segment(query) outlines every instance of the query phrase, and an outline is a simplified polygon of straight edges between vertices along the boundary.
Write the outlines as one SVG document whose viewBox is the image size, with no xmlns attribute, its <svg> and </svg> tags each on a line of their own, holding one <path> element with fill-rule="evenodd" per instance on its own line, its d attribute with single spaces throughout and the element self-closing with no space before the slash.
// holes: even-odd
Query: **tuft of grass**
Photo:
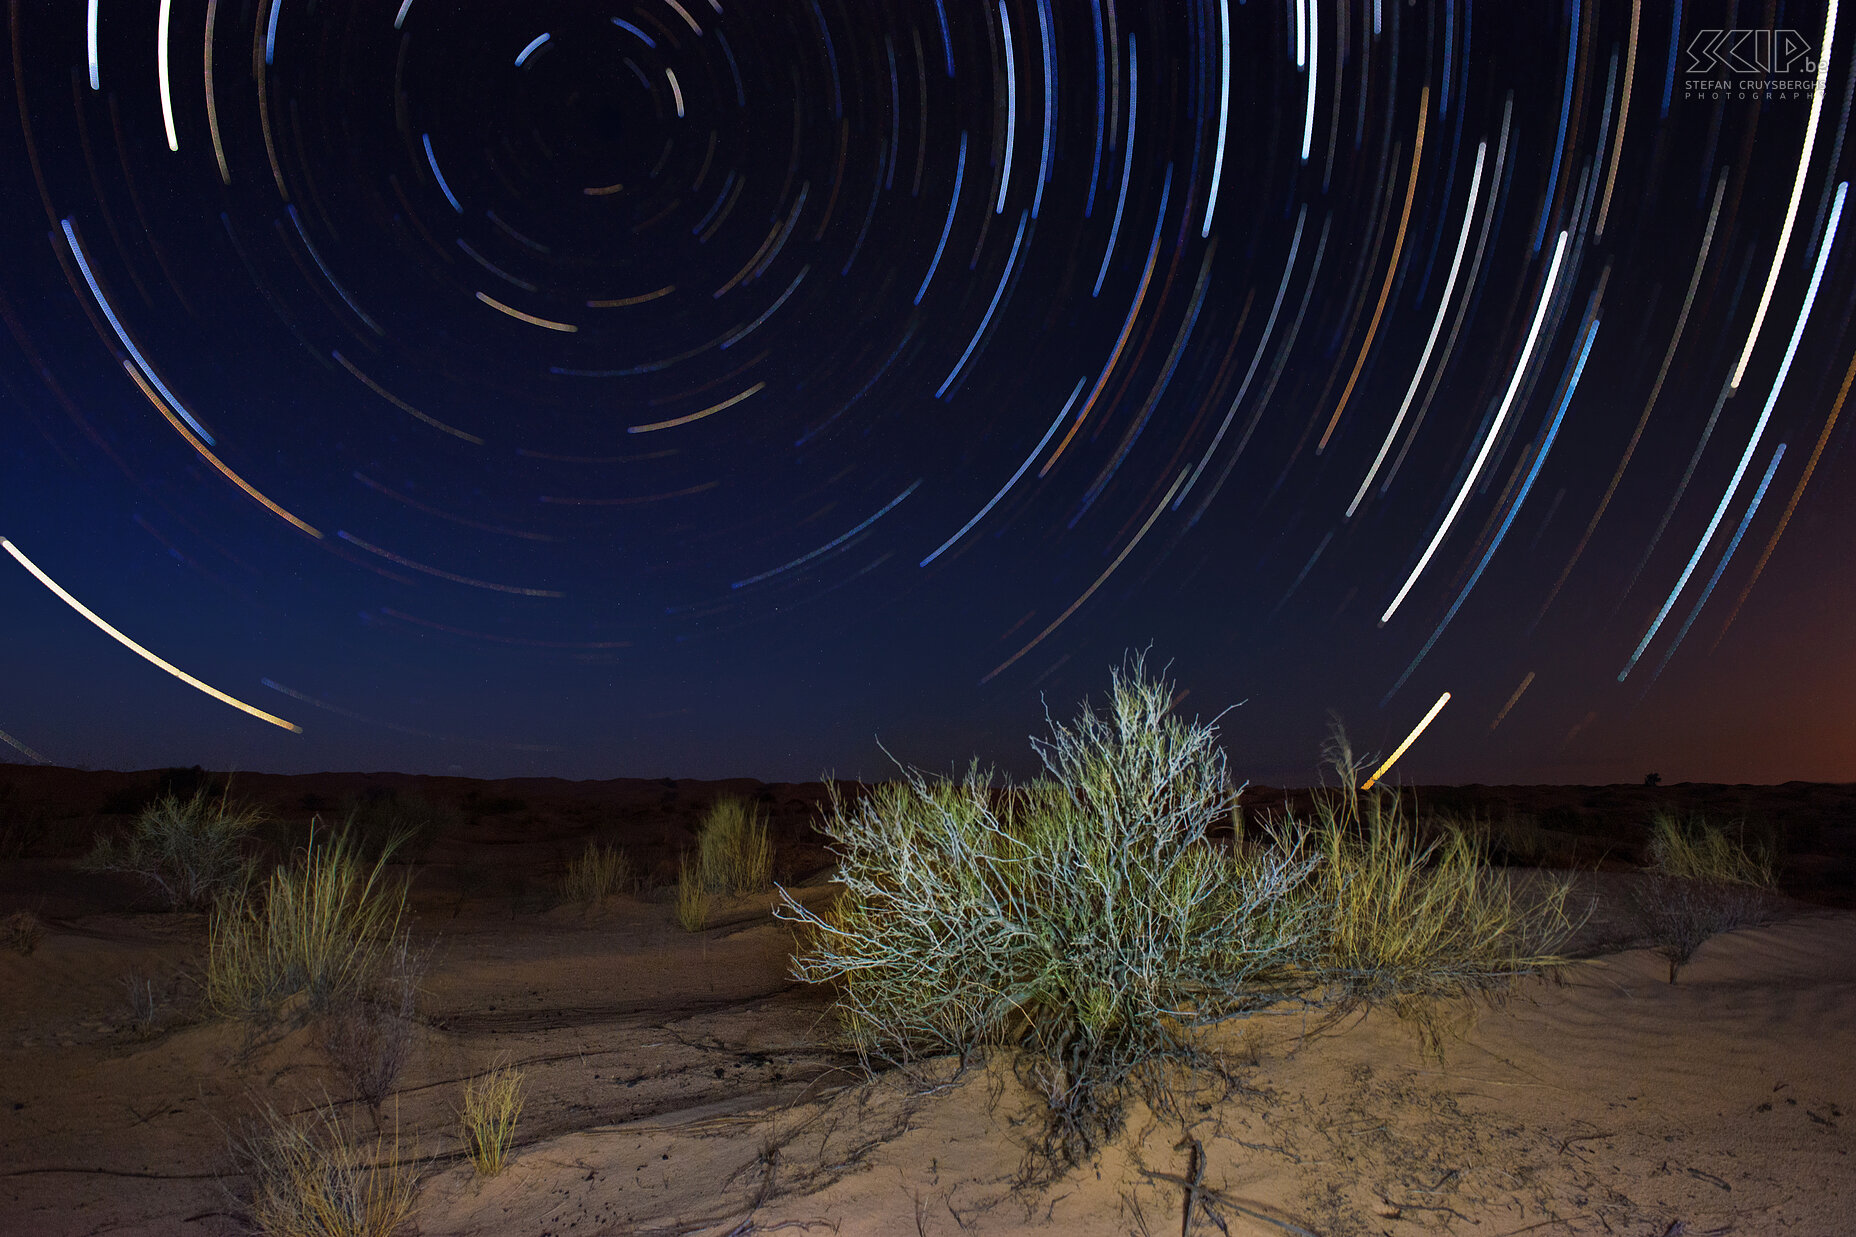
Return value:
<svg viewBox="0 0 1856 1237">
<path fill-rule="evenodd" d="M 1651 869 L 1662 876 L 1679 879 L 1745 886 L 1769 891 L 1776 888 L 1776 865 L 1771 848 L 1760 841 L 1748 842 L 1743 827 L 1731 835 L 1727 830 L 1698 818 L 1685 822 L 1668 812 L 1659 812 L 1653 817 L 1648 852 Z"/>
<path fill-rule="evenodd" d="M 618 847 L 589 842 L 584 852 L 570 862 L 561 880 L 560 893 L 563 900 L 588 907 L 596 907 L 607 897 L 615 894 L 632 883 L 632 870 L 628 854 Z"/>
<path fill-rule="evenodd" d="M 365 1142 L 347 1127 L 332 1103 L 293 1118 L 266 1106 L 254 1126 L 235 1139 L 232 1153 L 251 1185 L 247 1211 L 253 1228 L 265 1237 L 391 1237 L 412 1219 L 416 1206 L 417 1170 L 403 1149 L 397 1128 Z"/>
<path fill-rule="evenodd" d="M 506 1166 L 513 1145 L 516 1126 L 525 1100 L 524 1073 L 512 1065 L 499 1065 L 479 1077 L 466 1081 L 463 1090 L 463 1106 L 459 1114 L 466 1151 L 480 1176 L 494 1176 Z"/>
<path fill-rule="evenodd" d="M 1341 788 L 1315 796 L 1313 826 L 1306 836 L 1320 858 L 1312 893 L 1321 910 L 1319 974 L 1339 1003 L 1387 1004 L 1417 1025 L 1428 1049 L 1441 1054 L 1440 1008 L 1504 990 L 1516 977 L 1557 963 L 1554 952 L 1571 930 L 1564 910 L 1571 884 L 1561 877 L 1538 883 L 1532 896 L 1522 900 L 1507 875 L 1492 866 L 1481 834 L 1448 818 L 1433 816 L 1422 830 L 1408 815 L 1404 799 L 1390 789 L 1358 790 L 1360 767 L 1343 732 L 1336 726 L 1327 754 Z"/>
<path fill-rule="evenodd" d="M 693 865 L 686 854 L 680 862 L 675 898 L 675 917 L 686 932 L 699 932 L 707 926 L 711 905 L 711 896 L 700 873 L 700 864 Z"/>
<path fill-rule="evenodd" d="M 137 1038 L 150 1038 L 157 1029 L 159 998 L 152 979 L 143 968 L 138 965 L 129 968 L 121 979 L 126 990 L 130 1029 Z"/>
<path fill-rule="evenodd" d="M 79 865 L 89 870 L 126 872 L 146 881 L 171 909 L 202 909 L 212 904 L 217 897 L 244 882 L 250 873 L 243 856 L 244 842 L 266 818 L 261 809 L 248 805 L 233 805 L 225 792 L 216 797 L 202 788 L 185 799 L 167 793 L 141 810 L 127 840 L 120 843 L 110 838 L 101 838 Z"/>
<path fill-rule="evenodd" d="M 293 863 L 277 869 L 261 889 L 241 888 L 221 898 L 209 922 L 206 997 L 211 1008 L 224 1016 L 260 1022 L 271 1020 L 286 999 L 304 993 L 310 1013 L 320 1014 L 368 992 L 399 948 L 407 891 L 403 881 L 390 881 L 385 872 L 391 844 L 370 864 L 364 864 L 348 834 L 317 835 L 313 832 L 306 848 Z"/>
<path fill-rule="evenodd" d="M 1650 867 L 1633 893 L 1636 909 L 1653 945 L 1669 963 L 1668 982 L 1675 983 L 1680 970 L 1708 938 L 1737 928 L 1767 921 L 1771 913 L 1771 896 L 1776 889 L 1776 865 L 1770 846 L 1746 841 L 1743 829 L 1734 835 L 1697 817 L 1686 822 L 1665 812 L 1653 817 L 1648 853 Z"/>
<path fill-rule="evenodd" d="M 769 890 L 772 886 L 772 848 L 765 817 L 756 806 L 744 799 L 730 796 L 717 800 L 710 808 L 698 831 L 698 868 L 704 888 L 711 893 L 740 896 Z"/>
<path fill-rule="evenodd" d="M 25 956 L 31 955 L 42 942 L 46 934 L 46 928 L 37 914 L 28 909 L 19 909 L 9 913 L 4 922 L 3 935 L 8 947 Z"/>
</svg>

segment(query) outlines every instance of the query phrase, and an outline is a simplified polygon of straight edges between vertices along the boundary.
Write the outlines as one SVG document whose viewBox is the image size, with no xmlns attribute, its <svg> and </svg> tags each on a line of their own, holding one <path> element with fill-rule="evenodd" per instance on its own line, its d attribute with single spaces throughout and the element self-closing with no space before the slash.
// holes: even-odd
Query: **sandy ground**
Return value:
<svg viewBox="0 0 1856 1237">
<path fill-rule="evenodd" d="M 662 895 L 619 898 L 594 911 L 546 904 L 551 873 L 590 836 L 629 836 L 650 866 L 653 846 L 672 855 L 716 784 L 639 783 L 580 814 L 540 810 L 541 792 L 500 792 L 433 846 L 414 890 L 419 944 L 430 952 L 413 1053 L 385 1114 L 425 1163 L 416 1232 L 497 1236 L 609 1233 L 1241 1233 L 1844 1234 L 1855 1232 L 1856 915 L 1793 902 L 1784 921 L 1711 939 L 1671 986 L 1663 958 L 1629 945 L 1628 872 L 1583 875 L 1587 957 L 1469 1025 L 1441 1064 L 1421 1056 L 1410 1028 L 1381 1012 L 1321 1026 L 1299 1015 L 1257 1018 L 1219 1033 L 1240 1087 L 1187 1102 L 1188 1121 L 1161 1119 L 1137 1104 L 1125 1132 L 1094 1160 L 1050 1183 L 1027 1187 L 1019 1176 L 1036 1111 L 1001 1062 L 960 1073 L 946 1061 L 868 1081 L 829 1045 L 826 996 L 786 978 L 790 934 L 752 900 L 729 906 L 703 934 L 683 933 Z M 133 884 L 74 870 L 57 854 L 0 861 L 0 911 L 36 905 L 49 931 L 32 955 L 0 954 L 0 1233 L 239 1233 L 226 1136 L 264 1102 L 288 1111 L 349 1095 L 309 1025 L 258 1038 L 195 1013 L 192 981 L 204 953 L 204 917 L 141 911 Z M 454 1113 L 462 1080 L 502 1058 L 526 1070 L 529 1097 L 512 1166 L 484 1181 L 461 1158 Z M 123 979 L 135 967 L 163 994 L 152 1032 L 132 1028 Z M 790 827 L 779 860 L 816 897 L 815 844 Z M 802 816 L 817 787 L 771 788 L 774 807 Z"/>
</svg>

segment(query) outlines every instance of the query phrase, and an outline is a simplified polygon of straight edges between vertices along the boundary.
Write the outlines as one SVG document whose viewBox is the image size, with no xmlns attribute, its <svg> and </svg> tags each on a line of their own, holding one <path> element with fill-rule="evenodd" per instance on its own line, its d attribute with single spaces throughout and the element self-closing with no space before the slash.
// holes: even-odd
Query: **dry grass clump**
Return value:
<svg viewBox="0 0 1856 1237">
<path fill-rule="evenodd" d="M 243 855 L 244 842 L 266 818 L 261 809 L 247 805 L 233 805 L 225 793 L 216 797 L 201 789 L 185 800 L 168 793 L 141 810 L 126 842 L 102 837 L 79 865 L 90 870 L 124 872 L 140 877 L 153 887 L 171 909 L 202 909 L 222 894 L 244 882 L 250 872 Z"/>
<path fill-rule="evenodd" d="M 675 905 L 677 920 L 688 931 L 697 932 L 707 925 L 713 896 L 744 896 L 772 889 L 772 844 L 765 817 L 753 804 L 739 797 L 725 797 L 715 801 L 699 828 L 694 858 L 686 854 L 680 863 Z"/>
<path fill-rule="evenodd" d="M 677 922 L 688 932 L 699 932 L 707 926 L 712 900 L 700 873 L 700 865 L 692 863 L 687 855 L 680 860 L 674 905 Z"/>
<path fill-rule="evenodd" d="M 129 1028 L 136 1037 L 144 1039 L 151 1037 L 157 1029 L 160 1002 L 153 979 L 140 965 L 132 965 L 121 978 L 126 994 Z"/>
<path fill-rule="evenodd" d="M 1738 885 L 1767 890 L 1776 888 L 1776 864 L 1771 848 L 1760 841 L 1748 841 L 1743 827 L 1731 835 L 1727 830 L 1698 818 L 1685 822 L 1670 813 L 1660 812 L 1653 817 L 1648 853 L 1652 870 L 1669 878 Z"/>
<path fill-rule="evenodd" d="M 251 1184 L 247 1215 L 254 1229 L 267 1237 L 391 1237 L 411 1220 L 416 1206 L 417 1168 L 405 1154 L 396 1128 L 390 1137 L 383 1131 L 367 1142 L 355 1136 L 331 1104 L 292 1118 L 267 1105 L 255 1126 L 234 1140 L 234 1156 Z"/>
<path fill-rule="evenodd" d="M 1771 898 L 1777 886 L 1776 865 L 1770 846 L 1746 840 L 1743 829 L 1733 833 L 1698 818 L 1685 822 L 1665 812 L 1653 817 L 1648 853 L 1650 868 L 1633 893 L 1637 911 L 1653 944 L 1669 963 L 1669 982 L 1674 984 L 1681 969 L 1708 938 L 1733 929 L 1766 921 L 1771 915 Z"/>
<path fill-rule="evenodd" d="M 1022 1077 L 1048 1100 L 1050 1121 L 1042 1151 L 1072 1161 L 1114 1132 L 1132 1086 L 1161 1101 L 1168 1068 L 1207 1064 L 1194 1029 L 1283 1002 L 1390 1002 L 1436 1041 L 1427 1012 L 1440 1003 L 1493 992 L 1519 974 L 1546 964 L 1564 887 L 1539 904 L 1521 904 L 1462 830 L 1422 843 L 1389 798 L 1346 793 L 1326 799 L 1312 824 L 1280 820 L 1224 846 L 1206 835 L 1231 815 L 1225 763 L 1213 726 L 1173 717 L 1171 685 L 1148 677 L 1139 656 L 1114 675 L 1107 715 L 1085 708 L 1073 725 L 1051 724 L 1051 739 L 1034 743 L 1049 776 L 1027 786 L 997 790 L 977 765 L 959 782 L 911 771 L 856 802 L 833 791 L 824 829 L 833 840 L 844 892 L 830 914 L 813 913 L 784 891 L 776 914 L 800 926 L 797 979 L 835 983 L 843 1031 L 866 1062 L 1013 1044 L 1024 1049 Z"/>
<path fill-rule="evenodd" d="M 1441 1053 L 1439 1011 L 1473 998 L 1499 994 L 1518 976 L 1556 963 L 1555 950 L 1571 929 L 1564 910 L 1571 886 L 1563 879 L 1547 879 L 1524 901 L 1505 873 L 1491 866 L 1483 837 L 1453 820 L 1432 818 L 1423 830 L 1407 817 L 1401 797 L 1389 790 L 1356 791 L 1359 768 L 1343 733 L 1335 731 L 1328 758 L 1340 777 L 1341 789 L 1316 796 L 1314 825 L 1306 837 L 1320 858 L 1310 892 L 1321 909 L 1321 948 L 1316 965 L 1330 996 L 1343 1003 L 1384 1003 L 1415 1022 L 1430 1050 Z"/>
<path fill-rule="evenodd" d="M 466 1081 L 463 1090 L 463 1106 L 459 1114 L 466 1151 L 480 1176 L 494 1176 L 506 1166 L 514 1141 L 515 1129 L 525 1100 L 524 1073 L 512 1065 L 501 1065 L 476 1078 Z"/>
<path fill-rule="evenodd" d="M 4 922 L 3 936 L 8 947 L 22 955 L 29 956 L 35 951 L 46 935 L 46 928 L 38 915 L 28 909 L 19 909 L 9 913 Z"/>
<path fill-rule="evenodd" d="M 764 814 L 746 800 L 738 797 L 724 797 L 713 804 L 699 829 L 698 838 L 698 868 L 705 889 L 712 893 L 740 896 L 770 890 L 772 883 L 772 846 Z"/>
<path fill-rule="evenodd" d="M 606 898 L 629 886 L 633 879 L 631 864 L 628 855 L 619 847 L 589 842 L 584 852 L 569 863 L 560 883 L 560 893 L 562 900 L 588 907 L 596 907 Z"/>
<path fill-rule="evenodd" d="M 211 1008 L 222 1015 L 256 1021 L 269 1021 L 288 998 L 304 993 L 310 1013 L 323 1013 L 367 993 L 403 944 L 399 941 L 407 894 L 404 882 L 390 880 L 385 872 L 391 845 L 370 864 L 364 864 L 347 834 L 312 834 L 308 845 L 292 864 L 278 868 L 262 888 L 237 890 L 218 901 L 209 925 L 206 997 Z"/>
</svg>

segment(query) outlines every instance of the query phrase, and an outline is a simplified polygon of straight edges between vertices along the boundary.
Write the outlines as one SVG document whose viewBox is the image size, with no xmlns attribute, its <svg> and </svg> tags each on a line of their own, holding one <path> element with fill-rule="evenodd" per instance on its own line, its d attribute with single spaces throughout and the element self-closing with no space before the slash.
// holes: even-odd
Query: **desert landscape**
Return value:
<svg viewBox="0 0 1856 1237">
<path fill-rule="evenodd" d="M 1538 863 L 1571 875 L 1572 963 L 1521 983 L 1493 1007 L 1464 1007 L 1439 1061 L 1391 1008 L 1266 1010 L 1212 1030 L 1226 1075 L 1189 1084 L 1166 1113 L 1135 1097 L 1118 1132 L 1080 1162 L 1031 1171 L 1041 1106 L 1002 1051 L 865 1069 L 834 1032 L 831 988 L 793 979 L 794 925 L 771 917 L 771 895 L 717 896 L 696 932 L 678 922 L 678 865 L 719 799 L 756 804 L 769 827 L 773 875 L 803 905 L 825 906 L 833 892 L 824 785 L 673 780 L 484 780 L 380 774 L 231 775 L 232 797 L 264 810 L 263 847 L 302 847 L 313 819 L 395 817 L 423 830 L 390 867 L 411 878 L 406 923 L 420 964 L 403 1061 L 369 1104 L 322 1019 L 288 1007 L 263 1027 L 210 1013 L 201 995 L 209 916 L 162 909 L 145 881 L 79 864 L 98 835 L 118 834 L 162 794 L 223 793 L 227 776 L 190 769 L 122 773 L 0 766 L 0 911 L 14 912 L 14 948 L 0 952 L 1 1231 L 46 1234 L 249 1232 L 251 1192 L 233 1147 L 260 1115 L 336 1114 L 369 1155 L 414 1166 L 411 1231 L 424 1234 L 710 1233 L 1535 1233 L 1834 1233 L 1848 1231 L 1853 1204 L 1850 1060 L 1856 1059 L 1856 919 L 1848 912 L 1856 786 L 1438 787 L 1405 793 L 1492 822 L 1494 860 L 1525 881 Z M 1650 813 L 1658 809 L 1747 822 L 1779 845 L 1781 885 L 1759 923 L 1705 939 L 1676 980 L 1635 906 Z M 459 1131 L 463 1086 L 500 1065 L 521 1071 L 525 1097 L 503 1172 L 480 1175 Z M 622 847 L 632 874 L 606 895 L 576 901 L 562 881 L 589 845 Z M 1295 803 L 1299 792 L 1247 788 L 1246 812 Z"/>
</svg>

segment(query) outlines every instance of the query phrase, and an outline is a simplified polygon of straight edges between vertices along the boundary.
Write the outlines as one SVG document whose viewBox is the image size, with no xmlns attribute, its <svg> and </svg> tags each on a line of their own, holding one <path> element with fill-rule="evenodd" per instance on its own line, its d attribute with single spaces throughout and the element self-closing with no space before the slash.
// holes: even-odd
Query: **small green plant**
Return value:
<svg viewBox="0 0 1856 1237">
<path fill-rule="evenodd" d="M 724 797 L 713 804 L 698 831 L 698 868 L 705 889 L 712 893 L 741 896 L 771 889 L 772 848 L 765 818 L 754 805 L 739 797 Z"/>
<path fill-rule="evenodd" d="M 1776 889 L 1776 866 L 1770 846 L 1746 841 L 1743 830 L 1734 835 L 1699 818 L 1685 822 L 1666 812 L 1654 816 L 1648 848 L 1649 868 L 1632 893 L 1637 912 L 1655 949 L 1669 962 L 1668 981 L 1675 984 L 1679 971 L 1709 937 L 1740 927 L 1763 922 L 1770 917 L 1772 895 Z"/>
<path fill-rule="evenodd" d="M 364 864 L 347 835 L 313 833 L 306 848 L 293 863 L 277 869 L 260 889 L 241 888 L 221 898 L 209 922 L 206 997 L 211 1008 L 224 1016 L 268 1022 L 288 998 L 304 993 L 310 1013 L 323 1013 L 368 991 L 398 949 L 407 894 L 404 882 L 390 880 L 385 872 L 391 844 L 370 864 Z"/>
<path fill-rule="evenodd" d="M 8 946 L 16 952 L 28 956 L 34 953 L 46 935 L 46 929 L 38 915 L 28 909 L 19 909 L 10 913 L 4 922 L 3 936 Z"/>
<path fill-rule="evenodd" d="M 125 872 L 144 879 L 172 909 L 203 909 L 223 893 L 241 884 L 250 873 L 243 856 L 244 842 L 266 818 L 261 809 L 247 805 L 233 805 L 225 793 L 216 797 L 201 789 L 185 800 L 169 793 L 142 809 L 126 842 L 102 837 L 80 865 L 90 870 Z"/>
<path fill-rule="evenodd" d="M 693 865 L 687 855 L 681 858 L 675 896 L 675 913 L 678 923 L 689 933 L 699 932 L 707 926 L 711 905 L 711 896 L 700 873 L 699 865 Z"/>
<path fill-rule="evenodd" d="M 391 1237 L 412 1219 L 416 1204 L 418 1170 L 404 1151 L 397 1128 L 364 1141 L 348 1128 L 332 1103 L 293 1118 L 266 1105 L 254 1125 L 233 1141 L 233 1156 L 249 1182 L 248 1216 L 254 1229 L 265 1237 Z"/>
<path fill-rule="evenodd" d="M 560 893 L 563 900 L 587 907 L 596 907 L 605 899 L 631 884 L 632 875 L 629 857 L 621 848 L 589 842 L 584 852 L 570 862 L 561 880 Z"/>
<path fill-rule="evenodd" d="M 506 1166 L 513 1145 L 516 1126 L 525 1101 L 524 1073 L 511 1065 L 498 1065 L 485 1074 L 465 1082 L 460 1117 L 465 1150 L 480 1176 L 494 1176 Z"/>
</svg>

